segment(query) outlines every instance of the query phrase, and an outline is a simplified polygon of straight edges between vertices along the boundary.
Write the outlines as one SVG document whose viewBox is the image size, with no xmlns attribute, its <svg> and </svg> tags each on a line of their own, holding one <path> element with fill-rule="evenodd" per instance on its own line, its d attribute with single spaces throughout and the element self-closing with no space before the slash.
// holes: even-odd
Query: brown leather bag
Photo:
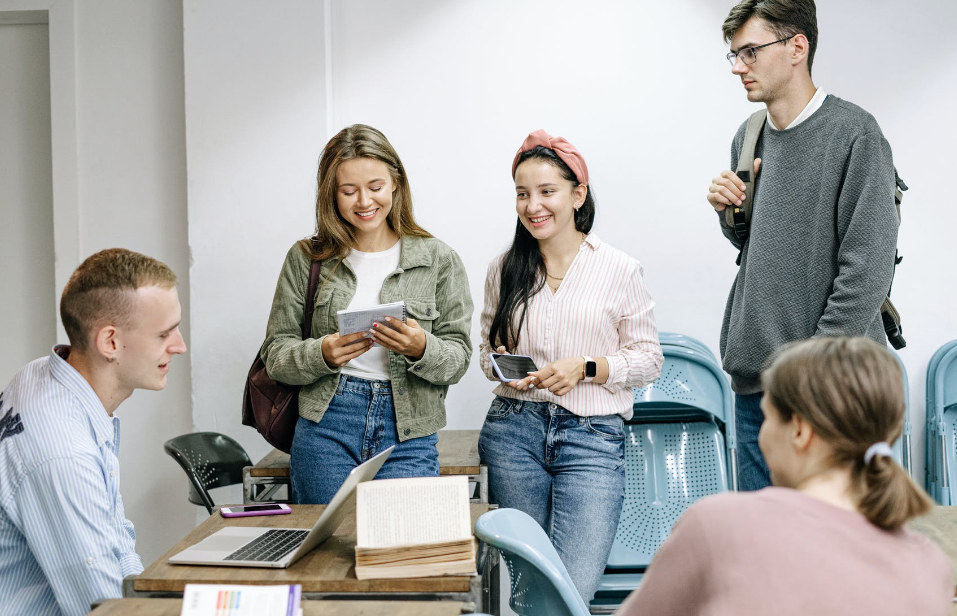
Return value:
<svg viewBox="0 0 957 616">
<path fill-rule="evenodd" d="M 249 371 L 244 389 L 242 419 L 243 425 L 255 427 L 272 446 L 287 453 L 290 452 L 296 424 L 299 416 L 298 399 L 301 386 L 284 384 L 270 379 L 259 350 Z M 312 322 L 321 266 L 321 261 L 312 261 L 304 309 L 304 315 L 302 327 L 302 340 L 310 338 Z"/>
</svg>

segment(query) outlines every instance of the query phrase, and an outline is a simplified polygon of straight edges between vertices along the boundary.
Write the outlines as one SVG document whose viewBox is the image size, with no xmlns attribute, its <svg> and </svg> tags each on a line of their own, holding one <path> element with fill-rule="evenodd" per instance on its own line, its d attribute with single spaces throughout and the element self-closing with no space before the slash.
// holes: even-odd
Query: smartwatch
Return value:
<svg viewBox="0 0 957 616">
<path fill-rule="evenodd" d="M 597 375 L 597 363 L 592 357 L 584 356 L 583 376 L 582 380 L 585 382 L 591 382 Z"/>
</svg>

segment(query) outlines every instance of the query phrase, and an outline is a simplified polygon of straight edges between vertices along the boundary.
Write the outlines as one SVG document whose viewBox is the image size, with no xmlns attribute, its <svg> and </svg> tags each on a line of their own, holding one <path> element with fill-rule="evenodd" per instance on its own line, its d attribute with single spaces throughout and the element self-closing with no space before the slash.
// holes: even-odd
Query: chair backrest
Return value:
<svg viewBox="0 0 957 616">
<path fill-rule="evenodd" d="M 211 489 L 243 482 L 243 468 L 252 465 L 251 460 L 240 444 L 226 435 L 214 432 L 197 432 L 179 436 L 169 440 L 164 445 L 164 449 L 185 471 L 190 481 L 189 486 L 188 501 L 198 505 L 204 505 L 211 515 L 215 506 L 208 490 Z"/>
<path fill-rule="evenodd" d="M 901 435 L 892 445 L 892 449 L 894 453 L 894 458 L 909 475 L 911 473 L 912 463 L 911 437 L 912 431 L 910 420 L 909 387 L 908 378 L 905 365 L 898 354 L 891 349 L 889 349 L 897 361 L 902 372 L 903 382 L 903 389 L 905 405 L 904 423 Z"/>
<path fill-rule="evenodd" d="M 515 612 L 523 616 L 588 616 L 589 610 L 574 585 L 564 565 L 545 532 L 534 519 L 519 510 L 508 508 L 489 511 L 476 521 L 475 535 L 487 544 L 499 550 L 509 572 L 511 581 L 510 605 Z"/>
<path fill-rule="evenodd" d="M 944 344 L 935 354 L 928 365 L 927 386 L 927 487 L 932 496 L 942 505 L 951 505 L 957 502 L 957 486 L 954 481 L 954 474 L 957 469 L 957 340 Z"/>
<path fill-rule="evenodd" d="M 699 340 L 687 335 L 673 332 L 659 332 L 659 342 L 662 344 L 668 344 L 674 346 L 683 346 L 690 349 L 700 351 L 711 358 L 718 364 L 717 358 L 708 346 Z"/>
<path fill-rule="evenodd" d="M 694 419 L 708 419 L 712 417 L 723 425 L 728 447 L 734 448 L 733 398 L 729 382 L 713 358 L 700 351 L 666 344 L 662 345 L 664 361 L 659 379 L 646 386 L 634 389 L 633 406 L 633 421 L 648 421 L 656 423 Z"/>
</svg>

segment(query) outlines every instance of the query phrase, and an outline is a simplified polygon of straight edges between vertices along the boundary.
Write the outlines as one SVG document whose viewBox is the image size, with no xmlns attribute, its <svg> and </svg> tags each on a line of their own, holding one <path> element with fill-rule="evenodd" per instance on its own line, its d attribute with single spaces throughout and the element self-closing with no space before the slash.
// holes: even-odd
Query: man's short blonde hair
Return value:
<svg viewBox="0 0 957 616">
<path fill-rule="evenodd" d="M 177 282 L 176 275 L 167 265 L 153 258 L 123 248 L 111 248 L 94 254 L 86 259 L 71 276 L 62 293 L 60 304 L 60 316 L 72 347 L 79 351 L 84 351 L 90 346 L 91 336 L 96 328 L 111 325 L 122 327 L 129 326 L 132 319 L 134 293 L 139 287 L 154 286 L 166 289 L 173 288 Z"/>
</svg>

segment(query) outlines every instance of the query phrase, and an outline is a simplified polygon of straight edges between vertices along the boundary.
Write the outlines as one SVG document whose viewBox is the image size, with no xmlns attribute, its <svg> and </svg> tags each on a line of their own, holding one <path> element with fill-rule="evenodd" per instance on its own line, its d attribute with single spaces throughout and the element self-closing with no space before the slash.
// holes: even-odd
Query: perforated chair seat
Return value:
<svg viewBox="0 0 957 616">
<path fill-rule="evenodd" d="M 510 575 L 510 605 L 517 614 L 524 616 L 587 616 L 589 611 L 573 583 L 564 565 L 544 530 L 528 515 L 518 510 L 505 508 L 490 511 L 479 518 L 475 526 L 475 535 L 490 546 L 498 549 Z"/>
<path fill-rule="evenodd" d="M 705 496 L 728 490 L 728 475 L 725 460 L 725 438 L 715 423 L 696 422 L 676 424 L 630 424 L 625 426 L 626 491 L 620 520 L 607 568 L 642 568 L 647 566 L 679 517 L 693 502 Z"/>
<path fill-rule="evenodd" d="M 197 432 L 179 436 L 169 440 L 164 445 L 164 449 L 185 471 L 189 480 L 188 500 L 195 504 L 205 506 L 211 515 L 215 505 L 209 493 L 210 489 L 241 483 L 243 479 L 243 468 L 252 465 L 251 460 L 240 444 L 226 435 L 214 432 Z"/>
</svg>

